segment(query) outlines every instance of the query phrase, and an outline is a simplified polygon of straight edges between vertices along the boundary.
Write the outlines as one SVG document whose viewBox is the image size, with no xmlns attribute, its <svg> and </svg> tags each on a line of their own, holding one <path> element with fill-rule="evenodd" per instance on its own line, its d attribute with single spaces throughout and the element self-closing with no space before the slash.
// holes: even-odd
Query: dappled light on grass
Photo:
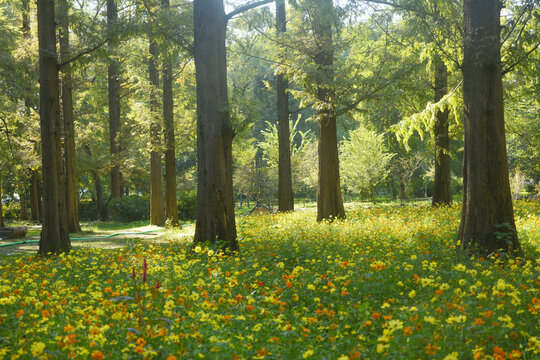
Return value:
<svg viewBox="0 0 540 360">
<path fill-rule="evenodd" d="M 226 256 L 200 246 L 189 252 L 190 243 L 180 232 L 168 231 L 165 243 L 130 242 L 122 249 L 81 249 L 55 259 L 38 259 L 28 256 L 0 264 L 0 357 L 85 358 L 97 359 L 142 358 L 170 359 L 191 358 L 375 359 L 379 358 L 500 359 L 531 359 L 540 357 L 540 337 L 538 331 L 540 268 L 533 260 L 540 248 L 538 204 L 520 203 L 515 206 L 518 230 L 530 258 L 502 262 L 499 258 L 471 259 L 456 248 L 456 234 L 459 223 L 459 207 L 380 207 L 351 209 L 345 222 L 315 223 L 313 210 L 294 214 L 241 217 L 237 220 L 242 254 Z"/>
</svg>

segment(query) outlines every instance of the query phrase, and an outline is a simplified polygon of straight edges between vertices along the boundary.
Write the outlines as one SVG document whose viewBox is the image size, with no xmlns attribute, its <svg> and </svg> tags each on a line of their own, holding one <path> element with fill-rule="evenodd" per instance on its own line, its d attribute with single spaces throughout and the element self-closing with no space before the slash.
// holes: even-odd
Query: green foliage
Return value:
<svg viewBox="0 0 540 360">
<path fill-rule="evenodd" d="M 81 200 L 79 203 L 79 216 L 80 220 L 87 221 L 95 221 L 99 219 L 99 217 L 98 208 L 96 202 L 95 202 L 91 200 Z"/>
<path fill-rule="evenodd" d="M 112 199 L 109 204 L 110 214 L 112 220 L 122 222 L 131 222 L 139 220 L 145 220 L 149 218 L 150 208 L 149 198 L 145 196 L 133 195 L 128 196 L 124 196 L 120 198 Z"/>
<path fill-rule="evenodd" d="M 343 141 L 340 147 L 340 164 L 343 183 L 349 190 L 358 193 L 366 191 L 372 195 L 377 184 L 384 180 L 390 171 L 390 162 L 394 154 L 389 153 L 384 145 L 384 135 L 369 130 L 362 126 L 349 133 L 350 138 Z"/>
<path fill-rule="evenodd" d="M 178 213 L 179 219 L 184 220 L 196 220 L 197 198 L 197 193 L 195 189 L 190 191 L 181 191 L 177 193 L 178 199 Z"/>
</svg>

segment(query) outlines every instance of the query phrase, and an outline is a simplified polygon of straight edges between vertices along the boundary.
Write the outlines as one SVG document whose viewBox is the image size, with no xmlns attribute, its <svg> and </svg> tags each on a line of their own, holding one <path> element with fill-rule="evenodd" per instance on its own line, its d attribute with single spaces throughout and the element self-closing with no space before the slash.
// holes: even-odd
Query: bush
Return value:
<svg viewBox="0 0 540 360">
<path fill-rule="evenodd" d="M 197 195 L 196 190 L 191 190 L 187 191 L 181 192 L 180 191 L 178 199 L 178 213 L 179 219 L 184 220 L 194 220 L 196 217 Z"/>
<path fill-rule="evenodd" d="M 3 213 L 3 218 L 5 219 L 14 220 L 19 219 L 20 215 L 20 206 L 18 202 L 10 201 L 11 202 L 4 203 L 2 207 Z"/>
<path fill-rule="evenodd" d="M 125 222 L 129 222 L 149 219 L 150 211 L 150 202 L 148 197 L 135 195 L 130 195 L 111 200 L 109 206 L 111 219 L 114 221 Z"/>
<path fill-rule="evenodd" d="M 99 215 L 97 206 L 96 202 L 95 202 L 91 200 L 81 200 L 79 203 L 79 216 L 80 220 L 93 221 L 95 221 L 99 219 Z"/>
</svg>

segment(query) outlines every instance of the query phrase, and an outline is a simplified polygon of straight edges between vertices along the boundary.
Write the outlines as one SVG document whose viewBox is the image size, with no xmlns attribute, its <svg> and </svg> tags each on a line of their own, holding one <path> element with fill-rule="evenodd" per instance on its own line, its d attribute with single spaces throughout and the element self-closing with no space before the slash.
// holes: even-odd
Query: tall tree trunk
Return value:
<svg viewBox="0 0 540 360">
<path fill-rule="evenodd" d="M 30 202 L 31 216 L 31 220 L 38 222 L 41 217 L 41 204 L 40 187 L 41 183 L 38 171 L 36 170 L 30 170 Z"/>
<path fill-rule="evenodd" d="M 286 92 L 288 85 L 287 81 L 282 74 L 278 74 L 276 78 L 277 98 L 278 129 L 279 155 L 278 178 L 278 211 L 283 212 L 290 211 L 294 211 L 294 197 L 292 184 L 291 163 L 291 143 L 289 123 L 289 117 L 288 96 Z M 286 13 L 284 0 L 276 0 L 276 25 L 278 36 L 283 34 L 286 30 Z"/>
<path fill-rule="evenodd" d="M 332 0 L 313 1 L 312 26 L 318 49 L 315 60 L 320 76 L 321 82 L 317 91 L 317 111 L 319 134 L 319 142 L 318 146 L 319 160 L 317 203 L 317 221 L 336 218 L 345 218 L 345 214 L 340 186 L 340 180 L 335 106 L 334 99 L 335 94 L 331 84 L 323 84 L 334 77 L 333 68 L 334 54 L 332 36 L 332 16 L 334 9 Z"/>
<path fill-rule="evenodd" d="M 27 191 L 26 188 L 22 188 L 19 195 L 20 197 L 20 212 L 19 219 L 22 220 L 27 220 L 27 203 L 26 199 L 27 195 Z"/>
<path fill-rule="evenodd" d="M 5 227 L 4 219 L 3 215 L 2 198 L 2 188 L 3 184 L 2 183 L 2 179 L 0 179 L 0 227 Z"/>
<path fill-rule="evenodd" d="M 150 37 L 149 53 L 150 53 L 148 68 L 149 70 L 149 77 L 152 88 L 150 96 L 150 109 L 152 116 L 150 127 L 151 156 L 150 161 L 150 177 L 151 182 L 150 197 L 150 224 L 160 226 L 164 226 L 164 208 L 162 192 L 163 183 L 162 176 L 161 153 L 161 143 L 160 139 L 161 127 L 161 122 L 158 114 L 159 106 L 159 102 L 157 93 L 159 86 L 159 76 L 156 64 L 158 53 L 157 45 L 152 35 Z"/>
<path fill-rule="evenodd" d="M 435 166 L 434 191 L 432 201 L 432 206 L 445 205 L 450 205 L 452 201 L 450 174 L 449 136 L 448 130 L 449 126 L 448 120 L 449 112 L 447 108 L 443 111 L 437 111 L 434 129 L 435 147 Z M 447 80 L 448 74 L 446 66 L 439 56 L 435 56 L 434 63 L 434 88 L 435 92 L 434 101 L 437 102 L 443 98 L 447 93 Z"/>
<path fill-rule="evenodd" d="M 194 0 L 194 55 L 196 71 L 197 95 L 197 147 L 198 169 L 197 217 L 194 243 L 202 243 L 208 241 L 213 243 L 220 242 L 230 250 L 239 251 L 235 222 L 232 174 L 232 141 L 234 135 L 230 119 L 227 88 L 226 52 L 225 41 L 226 25 L 224 9 L 222 0 Z"/>
<path fill-rule="evenodd" d="M 108 213 L 107 209 L 105 205 L 103 193 L 103 187 L 101 181 L 101 179 L 97 171 L 93 170 L 91 173 L 92 175 L 95 187 L 96 196 L 96 200 L 98 211 L 99 220 L 104 221 L 108 220 Z"/>
<path fill-rule="evenodd" d="M 63 146 L 64 154 L 64 165 L 65 179 L 64 188 L 66 200 L 68 231 L 71 232 L 81 232 L 79 220 L 78 205 L 77 178 L 75 162 L 75 142 L 72 91 L 71 64 L 67 63 L 61 68 L 62 74 L 61 88 L 62 92 L 62 106 L 64 138 Z M 60 27 L 60 57 L 62 62 L 68 61 L 70 54 L 69 27 L 69 6 L 67 0 L 59 0 L 59 14 L 58 19 Z"/>
<path fill-rule="evenodd" d="M 504 113 L 500 47 L 500 18 L 501 2 L 497 0 L 464 0 L 464 25 L 465 35 L 464 39 L 463 84 L 465 137 L 463 168 L 464 185 L 462 215 L 459 232 L 459 238 L 464 248 L 486 254 L 502 249 L 514 255 L 521 252 L 514 221 L 507 161 L 504 121 Z"/>
<path fill-rule="evenodd" d="M 120 81 L 119 73 L 119 68 L 117 60 L 111 57 L 108 66 L 108 85 L 109 121 L 111 165 L 110 175 L 111 177 L 111 198 L 114 199 L 122 196 L 120 167 L 119 164 L 122 151 L 119 138 L 121 130 Z M 117 6 L 115 0 L 107 0 L 107 22 L 109 30 L 109 36 L 112 38 L 116 30 L 116 26 L 118 18 Z M 116 42 L 110 39 L 109 44 L 109 51 L 114 54 L 116 47 Z"/>
<path fill-rule="evenodd" d="M 54 0 L 37 0 L 38 25 L 39 57 L 40 92 L 40 112 L 42 151 L 43 189 L 43 221 L 38 253 L 40 255 L 55 254 L 69 251 L 71 247 L 66 221 L 66 211 L 64 197 L 60 188 L 62 183 L 61 175 L 62 167 L 61 140 L 61 126 L 59 110 L 58 68 L 56 46 Z"/>
<path fill-rule="evenodd" d="M 165 149 L 165 186 L 166 190 L 165 197 L 165 217 L 174 227 L 179 225 L 177 202 L 176 183 L 175 137 L 174 128 L 174 114 L 173 91 L 172 61 L 169 58 L 169 54 L 166 54 L 163 64 L 163 111 L 164 127 Z M 161 5 L 164 11 L 168 12 L 170 3 L 169 0 L 162 0 Z"/>
</svg>

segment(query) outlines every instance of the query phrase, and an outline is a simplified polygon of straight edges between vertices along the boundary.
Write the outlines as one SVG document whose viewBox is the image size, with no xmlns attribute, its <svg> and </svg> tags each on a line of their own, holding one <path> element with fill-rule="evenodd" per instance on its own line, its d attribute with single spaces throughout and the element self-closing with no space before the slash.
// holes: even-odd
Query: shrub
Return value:
<svg viewBox="0 0 540 360">
<path fill-rule="evenodd" d="M 91 200 L 81 200 L 79 203 L 79 216 L 80 220 L 93 221 L 95 221 L 99 219 L 98 209 L 97 206 L 96 202 L 95 202 Z"/>
<path fill-rule="evenodd" d="M 194 220 L 196 217 L 197 195 L 196 190 L 187 190 L 189 191 L 180 192 L 178 198 L 178 213 L 179 219 L 184 220 Z"/>
<path fill-rule="evenodd" d="M 114 221 L 125 222 L 129 222 L 149 219 L 150 211 L 150 205 L 149 198 L 145 196 L 130 195 L 111 200 L 109 206 L 111 218 Z"/>
</svg>

